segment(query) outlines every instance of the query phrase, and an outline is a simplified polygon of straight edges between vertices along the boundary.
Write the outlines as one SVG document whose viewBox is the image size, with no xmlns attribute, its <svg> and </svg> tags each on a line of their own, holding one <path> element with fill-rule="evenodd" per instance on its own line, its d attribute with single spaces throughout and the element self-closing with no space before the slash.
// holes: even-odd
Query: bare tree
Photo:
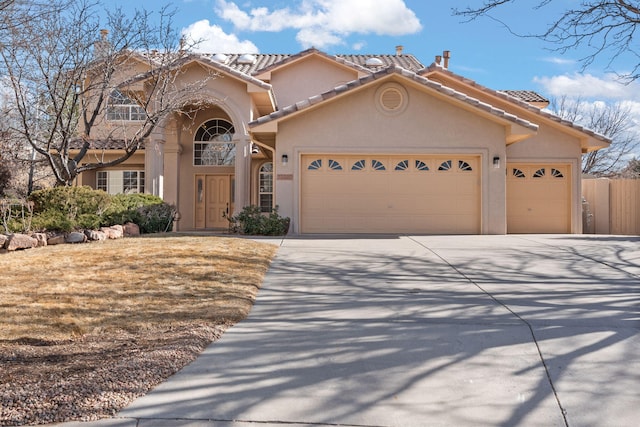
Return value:
<svg viewBox="0 0 640 427">
<path fill-rule="evenodd" d="M 635 158 L 634 156 L 620 172 L 618 175 L 620 178 L 635 179 L 640 179 L 640 159 Z"/>
<path fill-rule="evenodd" d="M 142 10 L 127 18 L 119 9 L 108 13 L 107 24 L 109 31 L 100 31 L 100 4 L 89 0 L 54 0 L 42 4 L 16 3 L 11 11 L 24 25 L 0 30 L 0 71 L 8 77 L 13 95 L 13 106 L 18 117 L 17 124 L 11 131 L 18 135 L 46 160 L 59 185 L 70 185 L 81 172 L 121 164 L 142 147 L 146 138 L 172 113 L 184 110 L 188 94 L 205 84 L 207 77 L 190 86 L 181 86 L 176 82 L 181 66 L 189 57 L 188 51 L 180 43 L 178 35 L 172 27 L 172 12 L 164 7 L 156 16 Z M 112 111 L 114 96 L 136 104 L 136 120 L 118 120 L 117 112 Z M 88 156 L 89 150 L 113 145 L 114 141 L 123 152 L 119 158 L 106 160 L 106 156 Z M 110 115 L 112 119 L 105 127 L 105 121 Z M 198 108 L 193 101 L 192 108 Z"/>
<path fill-rule="evenodd" d="M 640 135 L 634 126 L 631 109 L 622 103 L 589 102 L 578 99 L 570 99 L 566 97 L 552 99 L 549 108 L 557 115 L 568 120 L 582 125 L 601 134 L 606 135 L 613 140 L 609 148 L 590 152 L 583 155 L 582 166 L 582 173 L 605 176 L 613 175 L 621 169 L 629 158 L 640 145 Z"/>
<path fill-rule="evenodd" d="M 618 57 L 632 55 L 636 60 L 636 64 L 630 72 L 622 75 L 627 81 L 632 81 L 640 78 L 640 54 L 635 36 L 635 32 L 640 21 L 640 5 L 637 1 L 625 0 L 586 0 L 579 2 L 569 2 L 580 6 L 567 9 L 543 30 L 536 34 L 520 34 L 512 28 L 509 24 L 493 16 L 493 12 L 511 5 L 518 5 L 521 9 L 518 14 L 522 14 L 522 8 L 529 6 L 536 10 L 550 6 L 552 0 L 536 0 L 532 7 L 519 0 L 485 0 L 481 6 L 468 7 L 464 9 L 453 9 L 453 14 L 471 19 L 486 16 L 499 21 L 513 33 L 519 36 L 528 37 L 536 37 L 557 45 L 557 50 L 563 52 L 579 46 L 586 46 L 591 49 L 591 53 L 581 59 L 584 67 L 588 66 L 599 56 L 608 55 L 610 66 Z"/>
</svg>

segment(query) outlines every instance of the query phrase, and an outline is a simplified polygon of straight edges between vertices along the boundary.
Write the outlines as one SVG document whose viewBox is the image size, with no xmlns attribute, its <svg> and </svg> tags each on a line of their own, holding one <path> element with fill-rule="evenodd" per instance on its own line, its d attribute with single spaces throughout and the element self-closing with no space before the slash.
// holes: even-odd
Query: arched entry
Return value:
<svg viewBox="0 0 640 427">
<path fill-rule="evenodd" d="M 193 145 L 193 165 L 197 168 L 202 167 L 203 173 L 195 173 L 195 228 L 224 228 L 228 226 L 227 216 L 231 215 L 233 211 L 234 193 L 234 173 L 228 169 L 235 166 L 235 157 L 236 149 L 235 144 L 232 140 L 234 132 L 233 124 L 224 119 L 217 118 L 208 120 L 198 128 L 195 134 Z"/>
</svg>

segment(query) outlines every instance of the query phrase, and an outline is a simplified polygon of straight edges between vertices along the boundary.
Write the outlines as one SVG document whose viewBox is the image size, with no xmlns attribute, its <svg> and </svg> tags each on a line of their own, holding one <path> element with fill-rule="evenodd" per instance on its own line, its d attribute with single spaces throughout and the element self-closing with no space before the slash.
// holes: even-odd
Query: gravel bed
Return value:
<svg viewBox="0 0 640 427">
<path fill-rule="evenodd" d="M 112 416 L 136 398 L 145 394 L 155 386 L 195 359 L 210 343 L 218 339 L 229 325 L 200 325 L 181 325 L 166 329 L 152 328 L 134 333 L 119 332 L 86 337 L 68 342 L 22 341 L 12 342 L 0 341 L 0 426 L 33 425 L 76 420 L 89 421 Z"/>
</svg>

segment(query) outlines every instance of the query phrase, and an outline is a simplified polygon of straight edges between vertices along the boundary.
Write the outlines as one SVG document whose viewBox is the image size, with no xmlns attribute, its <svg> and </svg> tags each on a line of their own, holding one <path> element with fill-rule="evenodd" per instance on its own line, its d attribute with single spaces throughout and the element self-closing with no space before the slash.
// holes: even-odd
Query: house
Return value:
<svg viewBox="0 0 640 427">
<path fill-rule="evenodd" d="M 210 101 L 192 117 L 176 114 L 145 141 L 145 148 L 117 167 L 82 174 L 77 183 L 112 192 L 135 191 L 155 194 L 178 207 L 180 217 L 177 230 L 223 229 L 229 226 L 225 216 L 253 203 L 266 212 L 278 205 L 280 215 L 290 217 L 292 233 L 410 233 L 443 234 L 581 233 L 581 154 L 609 146 L 609 139 L 543 110 L 549 102 L 534 92 L 492 90 L 448 70 L 449 52 L 427 67 L 398 47 L 394 55 L 330 55 L 313 48 L 291 55 L 190 54 L 180 78 L 195 80 L 211 70 L 219 75 L 193 96 Z M 114 93 L 105 126 L 112 120 L 137 121 L 140 113 L 137 105 L 121 93 Z M 104 154 L 118 153 L 118 147 L 96 140 L 93 149 Z"/>
</svg>

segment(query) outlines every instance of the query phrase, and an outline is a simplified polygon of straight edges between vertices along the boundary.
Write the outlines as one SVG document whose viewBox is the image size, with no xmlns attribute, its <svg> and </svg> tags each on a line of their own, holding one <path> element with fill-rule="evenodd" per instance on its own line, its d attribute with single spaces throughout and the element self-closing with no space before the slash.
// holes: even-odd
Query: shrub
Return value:
<svg viewBox="0 0 640 427">
<path fill-rule="evenodd" d="M 245 206 L 239 214 L 229 218 L 230 224 L 230 230 L 249 235 L 283 235 L 287 233 L 289 226 L 290 219 L 287 217 L 281 217 L 278 213 L 278 206 L 274 209 L 266 216 L 257 205 Z"/>
<path fill-rule="evenodd" d="M 33 203 L 27 201 L 23 199 L 0 199 L 0 215 L 2 223 L 2 227 L 5 233 L 20 232 L 24 232 L 30 230 L 33 216 Z"/>
<path fill-rule="evenodd" d="M 119 194 L 112 196 L 111 203 L 108 207 L 103 215 L 101 225 L 108 226 L 119 224 L 123 224 L 127 222 L 133 222 L 139 225 L 141 221 L 139 209 L 143 207 L 164 204 L 163 200 L 159 197 L 147 194 L 131 193 L 133 194 Z"/>
<path fill-rule="evenodd" d="M 31 223 L 34 230 L 43 231 L 62 231 L 67 232 L 79 229 L 96 229 L 102 226 L 108 226 L 130 222 L 137 223 L 142 233 L 164 232 L 171 229 L 176 212 L 175 207 L 166 203 L 159 197 L 147 194 L 120 194 L 112 196 L 101 190 L 94 190 L 89 187 L 57 187 L 55 188 L 36 191 L 29 197 L 34 207 L 34 215 Z M 17 216 L 11 216 L 12 226 L 16 226 Z M 8 219 L 3 221 L 5 225 L 9 223 Z"/>
<path fill-rule="evenodd" d="M 38 231 L 60 231 L 67 232 L 72 231 L 77 228 L 77 224 L 75 220 L 73 220 L 63 212 L 50 209 L 34 214 L 32 221 L 32 229 Z"/>
<path fill-rule="evenodd" d="M 110 203 L 112 197 L 105 192 L 100 190 L 95 190 L 87 186 L 82 187 L 57 187 L 34 191 L 28 199 L 34 203 L 34 212 L 38 213 L 52 210 L 56 210 L 62 212 L 74 221 L 79 215 L 88 214 L 92 214 L 101 215 Z"/>
<path fill-rule="evenodd" d="M 63 231 L 71 231 L 75 229 L 96 228 L 100 225 L 101 217 L 111 200 L 111 196 L 105 192 L 86 187 L 57 187 L 34 191 L 28 198 L 33 204 L 33 212 L 32 229 L 42 231 L 48 230 Z"/>
<path fill-rule="evenodd" d="M 141 207 L 137 209 L 138 221 L 136 223 L 140 228 L 140 233 L 153 233 L 169 231 L 173 225 L 173 221 L 177 211 L 175 207 L 166 203 L 162 202 L 159 204 L 152 204 Z"/>
</svg>

